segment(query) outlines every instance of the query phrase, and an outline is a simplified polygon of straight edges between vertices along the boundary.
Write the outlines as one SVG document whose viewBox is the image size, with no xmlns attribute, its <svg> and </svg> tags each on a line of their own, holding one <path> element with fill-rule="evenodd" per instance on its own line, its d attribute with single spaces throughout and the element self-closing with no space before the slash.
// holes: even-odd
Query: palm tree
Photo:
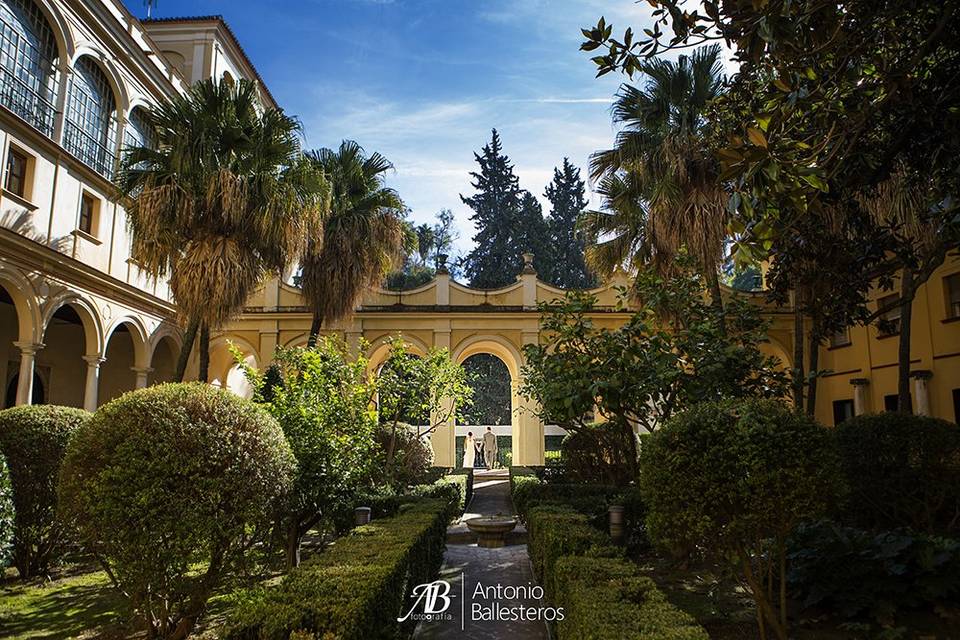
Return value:
<svg viewBox="0 0 960 640">
<path fill-rule="evenodd" d="M 127 148 L 116 179 L 120 193 L 127 198 L 127 219 L 132 238 L 132 255 L 143 271 L 156 278 L 168 277 L 174 301 L 188 328 L 178 368 L 180 380 L 198 328 L 200 333 L 200 381 L 208 378 L 210 332 L 236 313 L 268 272 L 278 271 L 301 255 L 307 240 L 321 232 L 323 218 L 329 205 L 329 186 L 315 166 L 304 158 L 299 145 L 300 124 L 277 109 L 259 110 L 256 85 L 247 81 L 217 83 L 209 79 L 195 84 L 188 92 L 159 104 L 150 117 L 156 145 Z"/>
<path fill-rule="evenodd" d="M 303 294 L 313 311 L 313 316 L 308 344 L 314 346 L 323 323 L 342 319 L 350 315 L 366 289 L 380 282 L 393 265 L 402 258 L 407 233 L 404 217 L 404 205 L 396 191 L 384 186 L 383 175 L 393 165 L 377 152 L 366 157 L 363 148 L 354 141 L 344 140 L 337 151 L 325 148 L 308 154 L 312 161 L 327 176 L 332 186 L 331 212 L 325 223 L 322 239 L 312 238 L 302 261 L 301 284 Z"/>
<path fill-rule="evenodd" d="M 607 211 L 589 212 L 582 226 L 592 247 L 588 251 L 592 267 L 602 275 L 638 259 L 666 276 L 674 269 L 678 252 L 684 247 L 696 260 L 709 287 L 714 306 L 722 308 L 718 272 L 726 236 L 726 195 L 718 178 L 718 167 L 704 141 L 706 125 L 705 113 L 711 101 L 720 95 L 724 86 L 719 45 L 697 49 L 689 56 L 681 56 L 676 62 L 657 59 L 646 61 L 640 69 L 648 81 L 641 87 L 622 85 L 612 109 L 614 122 L 621 126 L 614 149 L 596 152 L 590 160 L 591 179 L 600 184 L 600 191 L 617 192 L 616 198 L 607 197 Z M 604 232 L 618 238 L 615 242 L 604 239 Z M 643 246 L 644 256 L 633 254 Z"/>
</svg>

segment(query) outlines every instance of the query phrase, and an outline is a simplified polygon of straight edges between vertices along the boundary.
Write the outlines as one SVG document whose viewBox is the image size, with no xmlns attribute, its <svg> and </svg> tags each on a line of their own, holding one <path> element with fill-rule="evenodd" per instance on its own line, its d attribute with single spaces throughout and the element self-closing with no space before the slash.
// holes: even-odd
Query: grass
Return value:
<svg viewBox="0 0 960 640">
<path fill-rule="evenodd" d="M 41 579 L 22 581 L 15 578 L 13 571 L 8 573 L 0 588 L 0 637 L 19 640 L 36 639 L 99 638 L 120 638 L 128 636 L 130 618 L 121 595 L 113 588 L 106 574 L 102 571 L 91 570 L 89 566 L 79 567 L 75 566 L 49 580 Z"/>
</svg>

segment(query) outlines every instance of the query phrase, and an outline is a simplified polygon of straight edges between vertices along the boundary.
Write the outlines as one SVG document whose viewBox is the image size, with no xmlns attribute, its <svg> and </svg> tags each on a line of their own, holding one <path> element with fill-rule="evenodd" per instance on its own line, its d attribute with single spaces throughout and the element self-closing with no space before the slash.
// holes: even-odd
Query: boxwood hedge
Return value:
<svg viewBox="0 0 960 640">
<path fill-rule="evenodd" d="M 15 512 L 15 524 L 13 561 L 21 577 L 26 578 L 45 572 L 62 547 L 65 529 L 56 514 L 58 477 L 72 434 L 92 415 L 80 409 L 50 405 L 20 406 L 0 411 L 0 451 L 5 457 L 9 468 Z"/>
<path fill-rule="evenodd" d="M 295 634 L 327 640 L 359 640 L 396 638 L 401 631 L 396 619 L 403 614 L 411 587 L 434 580 L 441 566 L 450 504 L 445 500 L 428 499 L 402 507 L 398 516 L 373 521 L 338 540 L 325 551 L 312 557 L 290 572 L 277 587 L 248 591 L 237 597 L 223 633 L 230 640 L 285 640 Z"/>
</svg>

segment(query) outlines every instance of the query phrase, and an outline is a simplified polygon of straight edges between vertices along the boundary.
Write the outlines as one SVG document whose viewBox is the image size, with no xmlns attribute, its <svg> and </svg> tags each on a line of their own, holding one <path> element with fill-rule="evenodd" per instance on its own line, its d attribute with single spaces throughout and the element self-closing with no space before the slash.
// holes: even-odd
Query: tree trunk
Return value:
<svg viewBox="0 0 960 640">
<path fill-rule="evenodd" d="M 803 315 L 799 301 L 799 293 L 795 289 L 794 298 L 794 361 L 792 381 L 792 392 L 796 411 L 801 413 L 804 409 L 804 348 L 805 344 L 804 335 L 804 322 Z"/>
<path fill-rule="evenodd" d="M 385 471 L 388 478 L 391 477 L 391 473 L 396 449 L 396 437 L 398 421 L 394 420 L 392 424 L 391 434 L 386 451 L 385 466 Z"/>
<path fill-rule="evenodd" d="M 717 315 L 719 326 L 723 335 L 726 335 L 726 330 L 724 312 L 724 305 L 722 297 L 722 291 L 720 286 L 719 277 L 716 268 L 712 268 L 706 271 L 711 300 L 711 307 Z"/>
<path fill-rule="evenodd" d="M 289 525 L 285 547 L 286 563 L 287 568 L 291 569 L 300 565 L 300 548 L 303 536 L 300 532 L 299 523 L 294 522 Z"/>
<path fill-rule="evenodd" d="M 905 267 L 902 274 L 900 300 L 900 322 L 898 360 L 898 413 L 911 414 L 910 383 L 911 354 L 910 349 L 912 310 L 912 305 L 915 295 L 914 272 L 912 268 Z"/>
<path fill-rule="evenodd" d="M 320 313 L 315 311 L 313 314 L 311 326 L 307 344 L 310 349 L 315 346 L 318 339 L 323 320 L 323 318 Z"/>
<path fill-rule="evenodd" d="M 806 414 L 811 417 L 815 415 L 818 383 L 819 376 L 817 374 L 819 363 L 820 331 L 818 322 L 814 319 L 809 335 L 809 371 L 807 383 Z"/>
<path fill-rule="evenodd" d="M 186 328 L 183 342 L 176 365 L 175 382 L 183 382 L 183 381 L 199 325 L 199 321 L 195 319 L 191 319 Z"/>
<path fill-rule="evenodd" d="M 199 359 L 199 367 L 198 380 L 205 383 L 209 383 L 210 339 L 210 331 L 207 323 L 203 322 L 200 329 L 199 350 L 200 348 Z"/>
</svg>

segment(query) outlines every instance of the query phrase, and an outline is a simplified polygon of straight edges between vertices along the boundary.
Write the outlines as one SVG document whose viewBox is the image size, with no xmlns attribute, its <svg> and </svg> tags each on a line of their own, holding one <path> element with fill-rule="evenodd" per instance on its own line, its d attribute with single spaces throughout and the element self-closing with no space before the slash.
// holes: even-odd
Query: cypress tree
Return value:
<svg viewBox="0 0 960 640">
<path fill-rule="evenodd" d="M 547 220 L 552 256 L 549 270 L 545 273 L 541 273 L 541 278 L 558 287 L 566 289 L 586 289 L 596 286 L 596 278 L 589 271 L 584 261 L 585 242 L 576 232 L 576 223 L 581 213 L 587 206 L 584 181 L 580 179 L 580 170 L 564 158 L 562 168 L 555 168 L 553 180 L 546 188 L 545 195 L 551 204 L 551 211 Z"/>
</svg>

